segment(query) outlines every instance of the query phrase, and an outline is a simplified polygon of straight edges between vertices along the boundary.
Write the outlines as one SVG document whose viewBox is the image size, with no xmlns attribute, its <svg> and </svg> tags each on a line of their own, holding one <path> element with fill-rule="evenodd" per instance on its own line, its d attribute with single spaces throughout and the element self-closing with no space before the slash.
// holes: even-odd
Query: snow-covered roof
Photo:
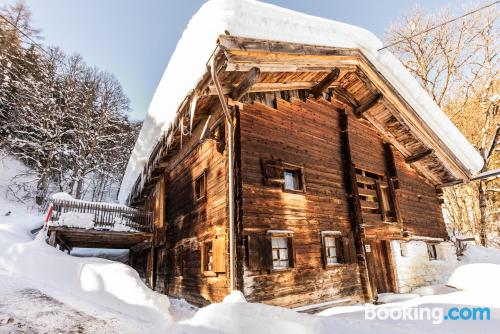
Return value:
<svg viewBox="0 0 500 334">
<path fill-rule="evenodd" d="M 207 70 L 206 64 L 214 50 L 218 36 L 227 32 L 234 36 L 334 47 L 358 49 L 391 84 L 398 89 L 398 92 L 456 157 L 472 176 L 483 167 L 483 160 L 479 154 L 440 109 L 431 98 L 397 59 L 388 51 L 377 51 L 384 45 L 377 37 L 365 29 L 334 21 L 312 16 L 276 6 L 252 0 L 210 0 L 204 4 L 192 18 L 177 45 L 150 104 L 144 123 L 126 169 L 118 198 L 121 203 L 125 203 L 134 183 L 140 174 L 162 132 L 169 127 L 175 118 L 178 107 Z"/>
</svg>

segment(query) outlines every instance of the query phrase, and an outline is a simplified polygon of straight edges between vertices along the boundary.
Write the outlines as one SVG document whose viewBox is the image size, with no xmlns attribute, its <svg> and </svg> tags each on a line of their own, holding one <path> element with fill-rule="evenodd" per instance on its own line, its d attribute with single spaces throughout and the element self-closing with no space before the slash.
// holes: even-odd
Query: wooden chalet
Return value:
<svg viewBox="0 0 500 334">
<path fill-rule="evenodd" d="M 220 301 L 233 289 L 241 290 L 249 301 L 292 307 L 323 303 L 350 303 L 374 300 L 379 292 L 400 292 L 397 268 L 394 263 L 393 242 L 406 242 L 417 237 L 429 244 L 429 257 L 439 257 L 439 244 L 447 240 L 441 207 L 442 186 L 468 181 L 472 174 L 462 161 L 436 133 L 390 82 L 359 49 L 330 47 L 225 35 L 220 35 L 206 72 L 179 107 L 175 121 L 156 143 L 148 160 L 129 194 L 128 205 L 153 211 L 154 226 L 152 247 L 135 252 L 132 256 L 145 264 L 148 283 L 158 291 L 201 305 Z"/>
</svg>

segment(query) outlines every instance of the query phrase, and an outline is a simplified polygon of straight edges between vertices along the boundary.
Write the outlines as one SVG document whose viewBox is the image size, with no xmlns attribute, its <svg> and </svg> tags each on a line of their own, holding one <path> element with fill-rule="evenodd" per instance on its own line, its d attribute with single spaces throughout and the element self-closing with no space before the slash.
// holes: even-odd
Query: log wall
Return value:
<svg viewBox="0 0 500 334">
<path fill-rule="evenodd" d="M 228 292 L 228 279 L 226 273 L 212 273 L 204 272 L 201 267 L 202 249 L 202 242 L 212 241 L 217 237 L 226 237 L 227 231 L 227 210 L 226 206 L 227 190 L 227 150 L 222 151 L 214 140 L 207 139 L 199 145 L 200 134 L 203 123 L 194 132 L 190 140 L 185 139 L 184 149 L 176 155 L 172 161 L 177 161 L 176 165 L 172 167 L 167 176 L 168 181 L 166 189 L 166 262 L 166 285 L 165 290 L 168 295 L 184 298 L 189 302 L 199 305 L 205 305 L 211 302 L 219 302 Z M 196 178 L 206 171 L 206 197 L 198 202 L 194 201 L 194 182 Z M 225 263 L 227 258 L 226 249 L 222 249 Z M 218 119 L 213 115 L 209 127 Z"/>
<path fill-rule="evenodd" d="M 242 192 L 243 203 L 242 207 L 243 235 L 263 234 L 268 230 L 284 230 L 293 231 L 295 262 L 294 268 L 277 271 L 250 270 L 247 261 L 243 275 L 243 291 L 249 300 L 284 306 L 296 306 L 338 299 L 350 298 L 353 302 L 363 298 L 358 266 L 354 264 L 342 264 L 326 270 L 322 262 L 320 231 L 339 231 L 346 237 L 351 230 L 349 210 L 343 179 L 338 112 L 327 101 L 300 100 L 294 99 L 290 102 L 280 99 L 273 102 L 276 108 L 259 103 L 245 104 L 240 113 L 240 129 Z M 396 196 L 400 211 L 400 222 L 372 224 L 363 227 L 363 236 L 368 239 L 401 239 L 403 228 L 422 236 L 443 237 L 444 225 L 441 211 L 435 189 L 405 163 L 403 158 L 397 151 L 393 150 L 399 184 Z M 355 167 L 386 176 L 388 168 L 383 139 L 368 125 L 359 120 L 349 112 L 349 131 L 352 159 Z M 286 193 L 279 187 L 270 187 L 263 182 L 262 162 L 268 160 L 277 161 L 304 166 L 306 193 Z"/>
<path fill-rule="evenodd" d="M 319 103 L 295 100 L 291 103 L 277 99 L 277 110 L 259 103 L 246 104 L 240 113 L 241 131 L 241 151 L 244 235 L 261 234 L 269 230 L 292 230 L 295 255 L 295 267 L 287 270 L 266 272 L 245 270 L 243 275 L 244 293 L 250 301 L 256 301 L 285 306 L 297 306 L 348 297 L 360 301 L 362 292 L 359 279 L 358 266 L 354 263 L 338 265 L 330 269 L 324 269 L 321 257 L 320 231 L 339 231 L 346 237 L 351 227 L 349 217 L 348 204 L 343 183 L 340 137 L 336 111 Z M 262 178 L 261 159 L 279 160 L 304 167 L 306 193 L 287 193 L 280 188 L 264 186 Z"/>
</svg>

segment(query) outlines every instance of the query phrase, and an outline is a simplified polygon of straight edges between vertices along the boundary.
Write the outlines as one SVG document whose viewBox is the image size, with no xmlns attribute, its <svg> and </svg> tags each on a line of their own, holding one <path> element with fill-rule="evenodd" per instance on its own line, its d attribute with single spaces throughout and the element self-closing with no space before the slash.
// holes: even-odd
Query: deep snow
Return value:
<svg viewBox="0 0 500 334">
<path fill-rule="evenodd" d="M 497 333 L 500 326 L 500 251 L 477 246 L 469 247 L 460 261 L 461 265 L 447 282 L 459 290 L 443 286 L 422 287 L 404 296 L 387 295 L 386 299 L 389 303 L 375 307 L 390 310 L 402 310 L 413 307 L 424 308 L 442 307 L 446 310 L 454 306 L 467 305 L 491 307 L 491 321 L 446 321 L 438 325 L 429 320 L 365 320 L 365 309 L 374 305 L 362 305 L 335 307 L 326 310 L 317 315 L 300 314 L 293 310 L 256 303 L 247 303 L 241 293 L 236 292 L 226 297 L 223 303 L 213 304 L 198 310 L 181 300 L 170 299 L 147 288 L 140 279 L 136 271 L 126 265 L 104 259 L 73 257 L 47 245 L 41 235 L 33 241 L 30 230 L 42 224 L 43 216 L 34 214 L 26 205 L 8 201 L 0 191 L 0 334 L 13 332 L 46 333 L 185 333 L 306 333 L 419 333 Z M 0 190 L 5 189 L 5 184 L 0 180 Z M 408 299 L 402 302 L 391 302 L 403 298 Z"/>
<path fill-rule="evenodd" d="M 13 330 L 37 333 L 47 332 L 116 333 L 261 333 L 371 333 L 375 332 L 398 333 L 456 333 L 467 332 L 496 333 L 500 322 L 500 290 L 497 285 L 500 278 L 500 264 L 476 264 L 485 261 L 500 261 L 500 252 L 473 247 L 466 251 L 464 265 L 456 271 L 450 282 L 464 291 L 459 291 L 441 286 L 417 289 L 416 293 L 428 296 L 407 295 L 398 297 L 415 297 L 409 300 L 381 305 L 376 308 L 441 307 L 445 309 L 458 305 L 492 306 L 491 321 L 449 321 L 436 325 L 429 320 L 418 321 L 364 320 L 364 309 L 373 305 L 360 305 L 332 308 L 315 315 L 301 314 L 289 309 L 254 303 L 247 303 L 241 293 L 236 292 L 226 297 L 223 303 L 213 304 L 198 310 L 179 300 L 173 300 L 169 303 L 167 297 L 155 293 L 145 287 L 134 270 L 123 264 L 101 259 L 72 257 L 45 244 L 42 238 L 31 240 L 29 230 L 23 225 L 24 220 L 31 226 L 42 218 L 23 214 L 14 210 L 10 216 L 0 216 L 0 333 L 9 332 Z M 399 296 L 387 296 L 390 303 Z M 480 285 L 471 283 L 482 278 Z"/>
<path fill-rule="evenodd" d="M 383 44 L 375 35 L 359 27 L 308 15 L 273 5 L 252 0 L 210 0 L 205 3 L 192 18 L 181 37 L 162 77 L 151 102 L 140 133 L 127 166 L 120 189 L 119 198 L 120 203 L 125 203 L 132 186 L 140 173 L 158 139 L 174 120 L 178 108 L 186 96 L 206 70 L 206 64 L 215 48 L 217 37 L 227 31 L 234 36 L 336 47 L 355 48 L 360 50 L 403 97 L 473 175 L 483 167 L 483 161 L 480 155 L 446 116 L 395 56 L 386 50 L 378 51 Z"/>
</svg>

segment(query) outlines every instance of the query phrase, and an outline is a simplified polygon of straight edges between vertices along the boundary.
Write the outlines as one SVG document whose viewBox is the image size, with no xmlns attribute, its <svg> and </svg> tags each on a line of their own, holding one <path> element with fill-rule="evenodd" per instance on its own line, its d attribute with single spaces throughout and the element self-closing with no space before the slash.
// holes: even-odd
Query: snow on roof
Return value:
<svg viewBox="0 0 500 334">
<path fill-rule="evenodd" d="M 215 48 L 217 37 L 226 31 L 235 36 L 277 41 L 359 49 L 399 92 L 429 126 L 449 148 L 469 171 L 471 175 L 477 173 L 483 166 L 482 158 L 399 61 L 388 51 L 376 51 L 384 45 L 376 36 L 364 29 L 350 25 L 309 15 L 272 5 L 252 0 L 210 0 L 204 4 L 192 18 L 177 45 L 150 104 L 143 126 L 131 155 L 122 183 L 118 199 L 120 203 L 124 203 L 160 135 L 174 120 L 177 109 L 185 97 L 206 71 L 206 64 Z"/>
</svg>

